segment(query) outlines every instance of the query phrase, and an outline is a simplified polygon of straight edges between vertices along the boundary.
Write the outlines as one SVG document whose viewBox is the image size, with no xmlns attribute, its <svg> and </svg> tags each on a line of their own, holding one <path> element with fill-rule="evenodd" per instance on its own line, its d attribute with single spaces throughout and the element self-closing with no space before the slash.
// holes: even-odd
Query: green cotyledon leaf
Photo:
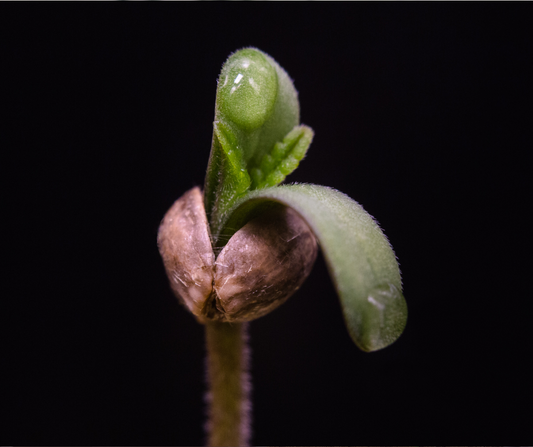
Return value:
<svg viewBox="0 0 533 447">
<path fill-rule="evenodd" d="M 305 220 L 317 238 L 339 297 L 348 331 L 358 347 L 364 351 L 373 351 L 384 348 L 395 341 L 402 334 L 407 318 L 407 307 L 402 292 L 400 270 L 394 253 L 387 239 L 373 218 L 356 202 L 344 194 L 332 188 L 309 184 L 294 184 L 250 191 L 236 201 L 227 214 L 228 218 L 214 230 L 215 245 L 222 246 L 232 234 L 250 220 L 276 206 L 289 206 Z"/>
<path fill-rule="evenodd" d="M 204 199 L 206 211 L 212 230 L 227 217 L 227 213 L 236 200 L 250 190 L 277 185 L 298 166 L 311 142 L 313 133 L 308 126 L 299 126 L 299 106 L 296 89 L 286 72 L 268 55 L 254 48 L 246 48 L 231 55 L 223 66 L 218 82 L 215 111 L 214 131 L 204 190 Z"/>
</svg>

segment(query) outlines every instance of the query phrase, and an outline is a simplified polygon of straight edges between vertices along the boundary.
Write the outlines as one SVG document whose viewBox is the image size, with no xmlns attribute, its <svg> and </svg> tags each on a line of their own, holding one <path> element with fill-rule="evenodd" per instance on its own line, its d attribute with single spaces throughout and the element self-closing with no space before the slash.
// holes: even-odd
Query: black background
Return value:
<svg viewBox="0 0 533 447">
<path fill-rule="evenodd" d="M 11 11 L 3 4 L 1 43 L 3 64 L 2 135 L 4 226 L 3 237 L 8 269 L 4 269 L 2 300 L 2 367 L 0 439 L 1 444 L 63 444 L 196 445 L 204 443 L 204 358 L 203 329 L 177 302 L 169 289 L 156 244 L 157 227 L 166 210 L 183 192 L 203 182 L 210 147 L 217 75 L 228 54 L 245 46 L 255 46 L 273 56 L 291 75 L 299 92 L 302 122 L 315 129 L 315 138 L 306 159 L 288 181 L 317 183 L 337 188 L 361 203 L 380 223 L 399 257 L 410 315 L 405 332 L 394 345 L 369 355 L 358 350 L 347 335 L 337 298 L 321 256 L 303 287 L 283 307 L 251 324 L 254 445 L 531 444 L 531 303 L 529 240 L 531 109 L 529 65 L 532 61 L 531 6 L 523 3 L 199 4 L 33 5 L 32 10 Z"/>
</svg>

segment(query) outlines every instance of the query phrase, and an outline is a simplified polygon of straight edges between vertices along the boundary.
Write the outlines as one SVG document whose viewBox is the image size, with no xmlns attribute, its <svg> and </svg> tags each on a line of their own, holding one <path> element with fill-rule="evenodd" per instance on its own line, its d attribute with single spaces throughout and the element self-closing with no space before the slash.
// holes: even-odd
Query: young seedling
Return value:
<svg viewBox="0 0 533 447">
<path fill-rule="evenodd" d="M 207 433 L 209 446 L 248 446 L 250 434 L 250 415 L 247 332 L 247 323 L 268 313 L 288 299 L 301 285 L 310 272 L 316 257 L 318 241 L 339 297 L 348 331 L 357 346 L 367 352 L 384 348 L 396 340 L 405 328 L 407 314 L 399 268 L 391 246 L 375 221 L 360 205 L 344 194 L 329 187 L 310 184 L 280 185 L 304 157 L 313 137 L 313 130 L 299 123 L 299 106 L 296 90 L 286 72 L 268 55 L 254 48 L 245 48 L 231 55 L 223 66 L 218 82 L 212 144 L 203 193 L 199 188 L 193 188 L 175 202 L 165 216 L 159 229 L 158 244 L 171 287 L 178 298 L 206 329 L 208 393 L 208 412 Z"/>
</svg>

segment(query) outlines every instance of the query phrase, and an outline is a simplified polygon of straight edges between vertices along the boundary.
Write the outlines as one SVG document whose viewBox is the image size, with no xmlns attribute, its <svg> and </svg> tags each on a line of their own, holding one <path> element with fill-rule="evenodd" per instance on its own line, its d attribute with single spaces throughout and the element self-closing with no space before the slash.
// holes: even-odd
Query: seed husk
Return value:
<svg viewBox="0 0 533 447">
<path fill-rule="evenodd" d="M 275 207 L 247 223 L 233 235 L 216 259 L 211 245 L 208 225 L 200 189 L 194 188 L 175 202 L 166 215 L 160 227 L 158 239 L 159 247 L 173 291 L 199 321 L 214 320 L 225 322 L 239 322 L 250 321 L 267 314 L 287 300 L 301 285 L 311 271 L 318 249 L 315 236 L 302 218 L 294 210 L 283 206 Z"/>
<path fill-rule="evenodd" d="M 174 203 L 166 214 L 160 226 L 158 236 L 158 245 L 172 290 L 181 302 L 197 317 L 201 317 L 205 302 L 212 292 L 215 256 L 211 244 L 208 223 L 204 207 L 202 194 L 199 188 L 195 187 L 187 192 Z"/>
</svg>

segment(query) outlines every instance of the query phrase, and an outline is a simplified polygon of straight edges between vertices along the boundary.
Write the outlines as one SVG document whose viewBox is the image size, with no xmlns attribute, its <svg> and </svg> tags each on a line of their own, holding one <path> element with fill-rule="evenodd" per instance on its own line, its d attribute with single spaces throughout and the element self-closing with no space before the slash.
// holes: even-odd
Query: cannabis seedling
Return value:
<svg viewBox="0 0 533 447">
<path fill-rule="evenodd" d="M 298 165 L 305 155 L 313 136 L 311 128 L 299 124 L 299 106 L 296 90 L 286 72 L 268 55 L 254 48 L 246 48 L 231 55 L 222 68 L 217 89 L 213 138 L 203 194 L 195 187 L 174 203 L 163 219 L 158 236 L 158 245 L 172 289 L 178 298 L 206 328 L 208 383 L 208 443 L 212 446 L 239 446 L 248 444 L 250 436 L 247 322 L 266 314 L 281 304 L 298 289 L 309 273 L 316 257 L 318 241 L 341 302 L 345 322 L 355 344 L 365 352 L 385 348 L 400 336 L 406 323 L 407 307 L 401 292 L 402 288 L 399 268 L 390 244 L 375 221 L 358 203 L 333 188 L 310 184 L 279 185 Z"/>
</svg>

